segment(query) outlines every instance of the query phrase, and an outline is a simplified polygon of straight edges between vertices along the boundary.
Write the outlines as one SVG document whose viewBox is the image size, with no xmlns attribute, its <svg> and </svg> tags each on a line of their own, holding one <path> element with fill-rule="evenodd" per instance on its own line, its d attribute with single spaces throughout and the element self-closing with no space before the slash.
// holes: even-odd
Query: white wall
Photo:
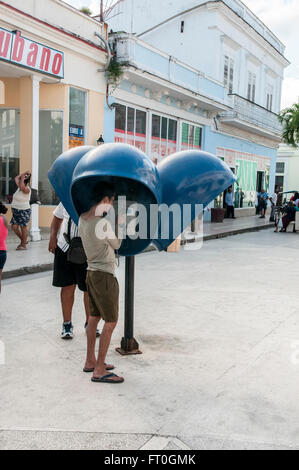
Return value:
<svg viewBox="0 0 299 470">
<path fill-rule="evenodd" d="M 139 0 L 124 0 L 119 7 L 120 14 L 109 22 L 109 27 L 116 31 L 131 32 L 132 18 L 132 6 L 134 6 L 133 25 L 133 32 L 140 33 L 156 25 L 160 26 L 140 36 L 144 41 L 199 70 L 218 81 L 223 82 L 224 74 L 224 55 L 228 54 L 235 59 L 234 85 L 234 92 L 246 98 L 248 86 L 248 70 L 252 71 L 257 74 L 256 93 L 256 102 L 265 108 L 267 96 L 267 84 L 271 83 L 274 88 L 273 111 L 279 113 L 281 101 L 281 90 L 284 68 L 287 64 L 286 60 L 260 35 L 230 9 L 221 2 L 211 2 L 187 13 L 182 12 L 207 2 L 202 0 Z M 239 1 L 244 17 L 251 12 Z M 181 33 L 181 21 L 185 22 L 184 34 Z M 163 23 L 167 19 L 171 18 L 178 13 L 182 13 L 173 19 Z M 251 14 L 252 18 L 261 26 L 258 19 Z M 238 5 L 236 0 L 233 4 Z"/>
<path fill-rule="evenodd" d="M 5 3 L 13 7 L 50 24 L 62 27 L 67 31 L 75 32 L 78 35 L 91 41 L 96 42 L 95 40 L 94 31 L 103 32 L 103 27 L 96 21 L 60 0 L 5 0 Z"/>
<path fill-rule="evenodd" d="M 114 32 L 122 31 L 139 34 L 177 14 L 188 9 L 205 2 L 207 0 L 126 0 L 122 1 L 112 14 L 117 16 L 108 21 L 109 23 L 109 28 L 113 28 Z M 133 23 L 133 30 L 130 29 Z"/>
<path fill-rule="evenodd" d="M 247 98 L 248 80 L 248 72 L 251 71 L 256 74 L 256 103 L 266 107 L 267 84 L 271 83 L 274 89 L 273 112 L 280 112 L 281 86 L 284 72 L 284 68 L 287 64 L 283 57 L 251 28 L 246 27 L 245 23 L 227 8 L 221 4 L 203 6 L 195 11 L 185 13 L 154 30 L 141 36 L 143 40 L 179 59 L 217 80 L 222 82 L 224 77 L 224 56 L 228 55 L 233 58 L 235 63 L 234 80 L 234 92 Z M 181 21 L 185 22 L 184 34 L 181 33 Z"/>
</svg>

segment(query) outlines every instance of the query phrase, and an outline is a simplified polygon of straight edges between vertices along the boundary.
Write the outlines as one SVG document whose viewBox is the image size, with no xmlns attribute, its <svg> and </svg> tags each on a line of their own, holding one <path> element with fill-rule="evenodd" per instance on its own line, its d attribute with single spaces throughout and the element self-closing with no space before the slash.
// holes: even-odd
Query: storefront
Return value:
<svg viewBox="0 0 299 470">
<path fill-rule="evenodd" d="M 170 115 L 162 114 L 156 111 L 139 108 L 131 104 L 122 104 L 118 102 L 115 105 L 115 142 L 127 143 L 135 146 L 149 155 L 156 164 L 166 157 L 182 150 L 201 149 L 202 145 L 202 127 Z"/>
<path fill-rule="evenodd" d="M 103 120 L 106 86 L 104 73 L 99 72 L 107 63 L 107 55 L 100 41 L 95 38 L 95 31 L 100 35 L 106 35 L 105 27 L 99 23 L 65 4 L 54 0 L 43 0 L 43 5 L 36 9 L 26 4 L 16 9 L 14 1 L 1 2 L 0 7 L 0 187 L 1 199 L 9 205 L 16 187 L 14 181 L 15 176 L 26 170 L 32 171 L 32 186 L 38 188 L 42 204 L 40 208 L 34 206 L 31 228 L 33 239 L 40 239 L 39 228 L 50 226 L 53 207 L 59 202 L 47 178 L 49 168 L 60 154 L 70 148 L 84 144 L 95 145 L 103 129 Z M 56 26 L 59 18 L 60 26 Z"/>
<path fill-rule="evenodd" d="M 217 147 L 217 156 L 224 160 L 236 175 L 237 179 L 235 186 L 234 184 L 235 204 L 235 208 L 254 208 L 256 204 L 256 193 L 261 191 L 262 188 L 269 192 L 270 184 L 270 178 L 271 158 L 229 149 Z"/>
</svg>

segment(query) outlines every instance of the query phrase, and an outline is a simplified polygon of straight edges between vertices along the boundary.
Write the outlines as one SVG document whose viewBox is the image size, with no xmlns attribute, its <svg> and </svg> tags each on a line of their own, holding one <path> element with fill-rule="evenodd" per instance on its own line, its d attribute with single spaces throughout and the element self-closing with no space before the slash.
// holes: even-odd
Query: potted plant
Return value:
<svg viewBox="0 0 299 470">
<path fill-rule="evenodd" d="M 216 200 L 215 198 L 214 208 L 211 209 L 211 222 L 216 223 L 223 223 L 226 211 L 227 210 L 223 208 L 223 194 L 220 194 Z"/>
</svg>

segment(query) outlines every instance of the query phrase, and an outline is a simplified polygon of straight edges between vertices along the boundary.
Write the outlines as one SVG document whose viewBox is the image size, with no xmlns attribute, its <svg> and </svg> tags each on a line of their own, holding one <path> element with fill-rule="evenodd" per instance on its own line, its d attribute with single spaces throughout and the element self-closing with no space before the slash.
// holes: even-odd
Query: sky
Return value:
<svg viewBox="0 0 299 470">
<path fill-rule="evenodd" d="M 243 0 L 244 3 L 257 15 L 286 46 L 286 50 L 285 54 L 291 65 L 286 69 L 282 97 L 282 109 L 291 105 L 299 100 L 299 55 L 298 51 L 299 41 L 299 0 Z M 68 3 L 76 7 L 88 6 L 94 14 L 99 13 L 100 0 L 64 0 Z"/>
</svg>

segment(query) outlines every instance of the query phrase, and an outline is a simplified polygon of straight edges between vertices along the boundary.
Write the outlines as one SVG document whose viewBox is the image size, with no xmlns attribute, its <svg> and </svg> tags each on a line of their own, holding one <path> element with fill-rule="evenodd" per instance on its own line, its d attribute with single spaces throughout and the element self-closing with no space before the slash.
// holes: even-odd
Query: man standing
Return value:
<svg viewBox="0 0 299 470">
<path fill-rule="evenodd" d="M 113 186 L 108 183 L 100 183 L 95 190 L 91 209 L 80 217 L 79 224 L 79 234 L 82 240 L 88 262 L 87 285 L 90 301 L 90 318 L 87 333 L 87 357 L 84 372 L 93 372 L 92 382 L 118 384 L 124 382 L 123 378 L 111 373 L 106 372 L 112 370 L 113 366 L 105 364 L 106 357 L 110 344 L 112 335 L 118 321 L 119 307 L 119 286 L 115 274 L 115 268 L 116 262 L 115 251 L 120 248 L 122 241 L 116 237 L 108 217 L 113 205 L 115 197 Z M 95 354 L 96 330 L 101 317 L 105 323 L 102 331 L 97 360 Z M 118 237 L 122 238 L 121 232 Z"/>
<path fill-rule="evenodd" d="M 268 205 L 268 200 L 269 198 L 267 192 L 263 189 L 261 189 L 261 193 L 259 194 L 259 198 L 260 204 L 261 214 L 260 218 L 264 219 L 265 217 Z"/>
<path fill-rule="evenodd" d="M 61 288 L 61 300 L 63 319 L 63 327 L 61 335 L 61 339 L 68 340 L 73 339 L 73 334 L 72 313 L 75 297 L 76 285 L 84 294 L 84 302 L 86 317 L 85 329 L 87 329 L 89 318 L 89 301 L 86 284 L 87 264 L 75 264 L 68 261 L 68 251 L 70 246 L 67 240 L 68 236 L 71 239 L 78 236 L 78 227 L 71 221 L 70 217 L 61 202 L 56 208 L 51 226 L 51 232 L 49 246 L 49 251 L 55 255 L 54 265 L 53 286 Z M 99 330 L 97 334 L 99 337 Z"/>
<path fill-rule="evenodd" d="M 230 218 L 231 215 L 233 219 L 237 218 L 235 217 L 234 204 L 234 199 L 233 188 L 232 186 L 228 188 L 228 189 L 225 200 L 227 208 L 227 218 Z"/>
<path fill-rule="evenodd" d="M 275 212 L 278 200 L 279 188 L 280 187 L 276 186 L 274 194 L 269 198 L 271 205 L 271 209 L 270 222 L 275 222 Z M 278 230 L 278 227 L 277 228 Z"/>
</svg>

